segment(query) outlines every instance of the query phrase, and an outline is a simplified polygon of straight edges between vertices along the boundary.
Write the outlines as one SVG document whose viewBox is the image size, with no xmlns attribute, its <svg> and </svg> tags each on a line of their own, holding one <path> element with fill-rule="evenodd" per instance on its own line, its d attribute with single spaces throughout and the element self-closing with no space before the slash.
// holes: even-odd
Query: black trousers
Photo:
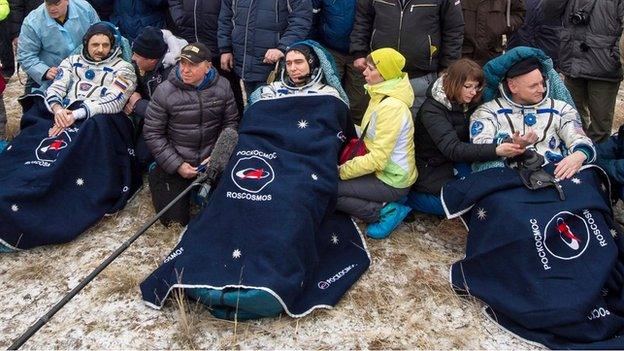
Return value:
<svg viewBox="0 0 624 351">
<path fill-rule="evenodd" d="M 161 167 L 157 165 L 154 169 L 149 172 L 148 179 L 153 205 L 157 213 L 164 208 L 176 197 L 192 183 L 193 179 L 186 179 L 177 174 L 167 174 Z M 190 219 L 190 191 L 159 218 L 161 223 L 167 226 L 174 222 L 180 223 L 182 226 L 187 225 Z"/>
</svg>

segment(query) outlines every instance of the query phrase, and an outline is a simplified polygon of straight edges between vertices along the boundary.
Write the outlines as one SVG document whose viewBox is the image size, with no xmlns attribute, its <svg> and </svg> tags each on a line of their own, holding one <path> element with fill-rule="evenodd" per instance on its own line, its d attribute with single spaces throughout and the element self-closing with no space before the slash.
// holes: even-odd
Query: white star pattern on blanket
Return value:
<svg viewBox="0 0 624 351">
<path fill-rule="evenodd" d="M 338 236 L 334 233 L 331 238 L 331 240 L 332 244 L 337 245 L 339 242 L 339 240 Z"/>
<path fill-rule="evenodd" d="M 307 121 L 302 119 L 298 121 L 298 127 L 299 129 L 303 129 L 308 127 L 308 123 Z"/>
<path fill-rule="evenodd" d="M 577 184 L 581 184 L 581 180 L 579 178 L 575 177 L 570 180 L 573 182 L 573 183 L 579 185 Z"/>
<path fill-rule="evenodd" d="M 15 212 L 19 211 L 19 206 L 16 204 L 12 204 L 11 209 L 14 213 Z"/>
<path fill-rule="evenodd" d="M 479 208 L 477 211 L 477 218 L 480 220 L 485 220 L 487 217 L 487 211 L 482 208 Z"/>
<path fill-rule="evenodd" d="M 76 181 L 76 185 L 81 186 L 83 186 L 85 182 L 84 181 L 82 178 L 77 178 Z"/>
<path fill-rule="evenodd" d="M 241 257 L 242 255 L 241 251 L 239 249 L 235 249 L 232 254 L 232 258 L 235 259 L 237 259 Z"/>
</svg>

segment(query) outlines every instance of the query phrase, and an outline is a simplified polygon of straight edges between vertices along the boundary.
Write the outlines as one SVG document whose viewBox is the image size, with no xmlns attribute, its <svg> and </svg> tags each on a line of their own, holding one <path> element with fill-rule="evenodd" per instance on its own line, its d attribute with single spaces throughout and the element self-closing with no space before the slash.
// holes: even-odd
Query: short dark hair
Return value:
<svg viewBox="0 0 624 351">
<path fill-rule="evenodd" d="M 452 63 L 446 70 L 443 80 L 443 88 L 448 100 L 459 103 L 462 89 L 466 81 L 471 80 L 477 81 L 479 83 L 479 87 L 483 87 L 485 81 L 483 71 L 480 65 L 476 63 L 476 62 L 466 58 L 462 58 Z M 478 101 L 481 99 L 482 91 L 478 89 L 477 94 L 473 99 L 473 101 Z"/>
</svg>

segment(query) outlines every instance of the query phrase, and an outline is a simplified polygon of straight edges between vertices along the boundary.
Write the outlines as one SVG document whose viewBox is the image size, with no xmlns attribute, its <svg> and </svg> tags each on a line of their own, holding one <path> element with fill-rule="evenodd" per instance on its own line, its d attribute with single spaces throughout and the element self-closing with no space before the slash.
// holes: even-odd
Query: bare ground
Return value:
<svg viewBox="0 0 624 351">
<path fill-rule="evenodd" d="M 333 310 L 321 310 L 299 320 L 286 317 L 236 323 L 215 319 L 203 306 L 180 299 L 171 299 L 161 311 L 153 310 L 142 303 L 138 285 L 171 250 L 179 238 L 180 228 L 166 228 L 157 223 L 44 326 L 24 347 L 36 349 L 83 349 L 193 349 L 197 348 L 242 349 L 272 348 L 317 349 L 414 349 L 530 349 L 535 347 L 513 337 L 485 318 L 480 302 L 457 297 L 449 287 L 448 272 L 450 264 L 463 257 L 467 233 L 458 221 L 441 220 L 428 216 L 418 216 L 415 222 L 401 225 L 388 240 L 367 242 L 373 259 L 371 267 Z M 43 247 L 18 253 L 0 255 L 0 348 L 5 348 L 22 333 L 154 214 L 145 186 L 125 209 L 113 216 L 105 218 L 73 242 L 63 245 Z M 21 112 L 16 101 L 23 87 L 13 79 L 4 95 L 9 117 L 7 129 L 10 136 L 17 134 Z M 624 96 L 619 96 L 616 126 L 622 124 Z"/>
</svg>

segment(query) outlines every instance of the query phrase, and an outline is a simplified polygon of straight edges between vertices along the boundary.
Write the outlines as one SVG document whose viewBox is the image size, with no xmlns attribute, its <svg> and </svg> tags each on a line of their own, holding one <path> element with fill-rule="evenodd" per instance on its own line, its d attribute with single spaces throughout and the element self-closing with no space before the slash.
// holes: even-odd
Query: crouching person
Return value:
<svg viewBox="0 0 624 351">
<path fill-rule="evenodd" d="M 167 80 L 158 86 L 148 106 L 143 132 L 146 144 L 155 158 L 157 166 L 149 172 L 148 177 L 153 204 L 157 212 L 161 210 L 194 180 L 198 173 L 197 167 L 207 163 L 210 154 L 221 131 L 226 128 L 237 128 L 239 117 L 234 97 L 229 82 L 220 76 L 211 63 L 212 56 L 208 48 L 200 43 L 192 43 L 182 49 L 179 62 L 172 71 Z M 165 226 L 175 221 L 185 226 L 190 220 L 189 205 L 189 194 L 167 211 L 160 219 Z"/>
<path fill-rule="evenodd" d="M 413 134 L 414 130 L 410 107 L 415 99 L 407 74 L 402 71 L 406 59 L 396 50 L 389 48 L 382 48 L 371 53 L 367 58 L 367 66 L 364 72 L 366 83 L 365 87 L 371 98 L 370 102 L 362 121 L 365 147 L 367 151 L 365 155 L 355 157 L 339 166 L 340 181 L 338 185 L 338 196 L 336 208 L 368 222 L 367 235 L 374 238 L 386 238 L 409 212 L 410 208 L 395 202 L 408 194 L 410 186 L 415 182 L 417 175 L 415 163 Z"/>
<path fill-rule="evenodd" d="M 135 151 L 142 170 L 146 170 L 153 161 L 153 157 L 146 145 L 142 135 L 142 130 L 149 102 L 158 85 L 165 81 L 176 63 L 175 59 L 180 53 L 182 47 L 188 44 L 185 40 L 177 38 L 167 30 L 161 30 L 155 27 L 148 26 L 143 29 L 135 39 L 132 45 L 132 58 L 137 78 L 137 89 L 130 97 L 124 108 L 124 113 L 131 117 L 135 127 L 136 139 Z M 173 56 L 170 61 L 169 56 Z"/>
</svg>

